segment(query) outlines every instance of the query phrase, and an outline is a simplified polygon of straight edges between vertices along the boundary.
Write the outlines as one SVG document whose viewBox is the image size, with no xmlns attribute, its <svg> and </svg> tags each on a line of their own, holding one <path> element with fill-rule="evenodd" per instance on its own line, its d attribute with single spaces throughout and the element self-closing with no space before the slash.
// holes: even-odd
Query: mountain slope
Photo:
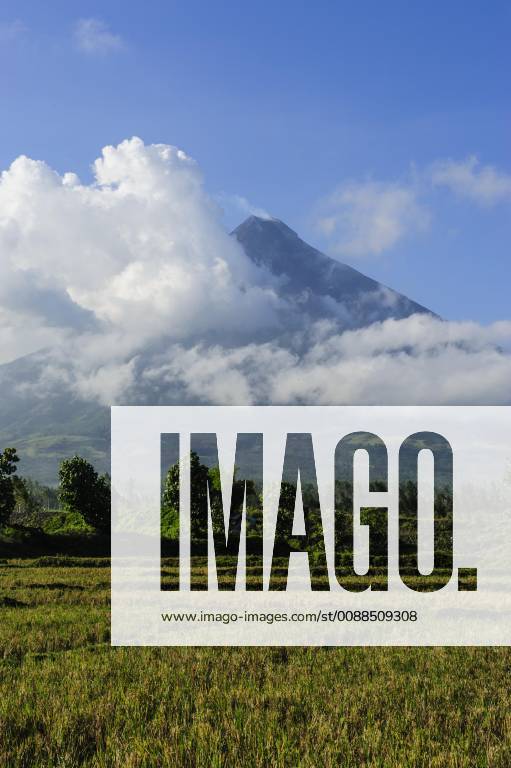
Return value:
<svg viewBox="0 0 511 768">
<path fill-rule="evenodd" d="M 260 274 L 284 301 L 286 307 L 282 319 L 284 331 L 307 328 L 311 321 L 330 319 L 339 330 L 362 327 L 389 318 L 404 318 L 416 313 L 431 313 L 419 304 L 365 276 L 356 270 L 332 259 L 307 244 L 282 222 L 250 217 L 232 233 L 241 244 L 251 261 L 263 270 Z M 20 473 L 49 484 L 56 483 L 58 465 L 62 458 L 78 453 L 92 461 L 99 471 L 107 471 L 109 462 L 109 409 L 95 401 L 79 398 L 65 380 L 72 381 L 72 376 L 55 376 L 52 350 L 44 350 L 0 367 L 0 449 L 8 445 L 16 445 L 22 458 Z M 192 402 L 177 382 L 144 375 L 155 362 L 169 356 L 171 344 L 168 339 L 162 339 L 160 347 L 136 356 L 136 386 L 126 395 L 125 402 L 151 404 Z M 214 338 L 214 334 L 205 342 L 228 346 L 227 340 Z M 287 342 L 282 330 L 278 342 L 285 349 Z M 193 339 L 192 346 L 201 339 Z M 255 338 L 247 341 L 262 341 Z"/>
<path fill-rule="evenodd" d="M 47 352 L 43 351 L 14 361 L 0 367 L 0 450 L 7 446 L 16 446 L 22 461 L 19 467 L 20 473 L 47 484 L 56 483 L 58 465 L 62 459 L 78 453 L 94 463 L 101 472 L 109 471 L 110 409 L 98 405 L 97 401 L 86 401 L 73 396 L 61 382 L 45 382 L 45 372 L 47 365 Z"/>
<path fill-rule="evenodd" d="M 329 257 L 306 243 L 291 229 L 281 221 L 250 216 L 232 232 L 242 245 L 246 253 L 255 264 L 265 267 L 275 276 L 282 278 L 281 295 L 299 303 L 317 319 L 328 315 L 337 317 L 345 325 L 352 327 L 362 327 L 376 321 L 381 321 L 391 317 L 401 319 L 416 313 L 432 313 L 428 309 L 346 265 Z"/>
</svg>

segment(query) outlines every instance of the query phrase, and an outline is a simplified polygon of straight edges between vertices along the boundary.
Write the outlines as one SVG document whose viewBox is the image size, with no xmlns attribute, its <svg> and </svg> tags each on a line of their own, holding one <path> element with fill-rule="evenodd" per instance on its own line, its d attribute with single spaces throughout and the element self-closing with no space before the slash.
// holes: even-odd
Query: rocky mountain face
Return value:
<svg viewBox="0 0 511 768">
<path fill-rule="evenodd" d="M 343 327 L 363 327 L 375 322 L 391 318 L 401 319 L 417 313 L 433 314 L 420 304 L 364 275 L 355 269 L 329 257 L 306 243 L 284 223 L 275 219 L 267 219 L 251 216 L 235 229 L 232 234 L 240 242 L 249 258 L 257 265 L 264 267 L 274 276 L 280 279 L 280 294 L 315 319 L 330 317 L 337 319 Z"/>
</svg>

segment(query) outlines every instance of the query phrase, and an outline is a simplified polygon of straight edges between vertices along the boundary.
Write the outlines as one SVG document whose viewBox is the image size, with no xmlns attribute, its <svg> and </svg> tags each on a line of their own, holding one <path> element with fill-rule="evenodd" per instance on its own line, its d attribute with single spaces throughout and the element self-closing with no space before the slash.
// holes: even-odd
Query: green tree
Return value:
<svg viewBox="0 0 511 768">
<path fill-rule="evenodd" d="M 110 481 L 107 475 L 99 476 L 92 465 L 82 457 L 74 456 L 73 458 L 64 460 L 60 465 L 59 474 L 59 498 L 64 508 L 70 512 L 79 512 L 87 523 L 99 530 L 106 531 L 110 527 L 111 505 L 110 500 L 111 494 Z"/>
<path fill-rule="evenodd" d="M 16 464 L 20 461 L 15 448 L 5 448 L 3 452 L 0 452 L 0 525 L 5 525 L 8 521 L 15 507 L 16 500 L 14 491 L 13 476 L 17 469 Z"/>
<path fill-rule="evenodd" d="M 15 497 L 15 508 L 9 519 L 11 524 L 40 528 L 44 526 L 45 522 L 52 516 L 59 507 L 58 494 L 57 488 L 45 486 L 30 478 L 20 476 L 16 474 L 12 478 Z"/>
<path fill-rule="evenodd" d="M 41 510 L 43 506 L 42 498 L 34 492 L 34 488 L 30 481 L 20 476 L 15 475 L 12 479 L 15 498 L 16 510 L 16 517 L 26 522 L 30 522 Z"/>
<path fill-rule="evenodd" d="M 179 472 L 179 461 L 170 467 L 165 478 L 162 497 L 161 518 L 161 529 L 163 537 L 174 539 L 179 538 L 179 501 L 180 497 Z M 191 519 L 194 524 L 194 531 L 199 529 L 202 536 L 207 538 L 207 528 L 202 527 L 202 519 L 200 513 L 201 501 L 206 498 L 209 470 L 207 466 L 201 463 L 198 454 L 192 451 L 190 455 L 190 471 L 192 484 L 196 491 L 191 510 Z"/>
<path fill-rule="evenodd" d="M 179 537 L 179 463 L 176 463 L 171 466 L 166 475 L 163 488 L 161 507 L 161 533 L 163 537 L 177 540 Z"/>
<path fill-rule="evenodd" d="M 222 509 L 221 486 L 220 471 L 218 467 L 210 467 L 201 463 L 199 455 L 192 451 L 190 455 L 190 476 L 193 491 L 192 495 L 191 516 L 192 530 L 199 533 L 201 538 L 207 538 L 207 521 L 201 513 L 206 500 L 208 486 L 212 510 L 219 513 L 213 515 L 213 529 L 215 533 L 223 533 L 223 515 L 219 514 Z M 162 494 L 161 511 L 161 532 L 163 537 L 171 539 L 179 539 L 179 461 L 170 467 L 165 477 Z M 245 480 L 237 479 L 235 470 L 232 491 L 232 505 L 241 506 L 245 493 Z M 247 498 L 250 499 L 256 493 L 253 481 L 247 481 Z M 249 506 L 248 513 L 249 521 L 248 528 L 250 529 L 251 510 Z"/>
</svg>

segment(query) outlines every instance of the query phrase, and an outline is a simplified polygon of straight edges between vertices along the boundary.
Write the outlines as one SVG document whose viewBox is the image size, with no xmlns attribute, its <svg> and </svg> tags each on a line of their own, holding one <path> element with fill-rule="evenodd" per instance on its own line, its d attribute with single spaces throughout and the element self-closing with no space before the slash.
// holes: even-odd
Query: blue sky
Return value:
<svg viewBox="0 0 511 768">
<path fill-rule="evenodd" d="M 236 195 L 282 219 L 312 243 L 452 319 L 496 320 L 509 317 L 511 217 L 511 107 L 509 95 L 511 4 L 503 2 L 276 2 L 161 2 L 137 3 L 4 0 L 0 13 L 0 87 L 3 109 L 0 125 L 0 166 L 5 169 L 19 153 L 46 161 L 60 172 L 74 170 L 85 180 L 90 177 L 89 167 L 103 146 L 137 134 L 146 142 L 163 142 L 180 146 L 200 163 L 209 191 L 225 205 L 227 225 L 234 225 L 245 216 L 235 201 Z"/>
</svg>

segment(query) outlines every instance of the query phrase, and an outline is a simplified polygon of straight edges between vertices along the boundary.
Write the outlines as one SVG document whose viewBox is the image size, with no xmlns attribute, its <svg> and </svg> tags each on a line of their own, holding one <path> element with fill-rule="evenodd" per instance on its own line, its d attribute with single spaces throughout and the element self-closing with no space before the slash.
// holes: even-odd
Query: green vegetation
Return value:
<svg viewBox="0 0 511 768">
<path fill-rule="evenodd" d="M 14 485 L 12 480 L 12 476 L 16 471 L 16 466 L 19 461 L 15 448 L 5 448 L 4 452 L 0 452 L 0 525 L 4 525 L 7 522 L 15 507 L 15 500 Z"/>
<path fill-rule="evenodd" d="M 224 513 L 220 470 L 192 450 L 190 457 L 191 582 L 194 589 L 200 588 L 197 576 L 208 552 L 208 520 L 210 513 L 217 565 L 222 560 L 222 576 L 219 580 L 219 588 L 227 590 L 235 588 L 243 505 L 246 495 L 246 551 L 251 561 L 246 583 L 249 590 L 262 589 L 263 521 L 262 482 L 240 476 L 237 466 L 234 471 L 227 535 Z M 327 590 L 329 586 L 322 515 L 315 473 L 308 472 L 314 482 L 299 480 L 305 530 L 303 534 L 293 534 L 298 483 L 281 480 L 278 510 L 273 547 L 270 590 L 285 590 L 287 583 L 287 563 L 290 552 L 303 551 L 308 552 L 312 589 Z M 452 577 L 453 505 L 452 491 L 447 484 L 435 488 L 434 509 L 434 570 L 428 577 L 421 577 L 418 565 L 417 483 L 406 478 L 400 485 L 399 506 L 399 573 L 405 584 L 418 591 L 440 590 Z M 369 567 L 366 580 L 357 576 L 354 564 L 353 506 L 354 502 L 353 481 L 348 479 L 335 481 L 335 508 L 336 520 L 335 537 L 336 577 L 343 588 L 353 591 L 387 590 L 388 560 L 388 516 L 386 508 L 367 507 L 360 511 L 361 523 L 369 526 Z M 163 557 L 177 554 L 179 549 L 180 490 L 180 463 L 176 460 L 169 468 L 164 477 L 161 496 L 161 553 Z M 171 591 L 179 588 L 178 578 L 162 568 L 161 589 Z M 376 479 L 371 482 L 371 491 L 386 491 L 386 481 Z M 459 579 L 463 589 L 476 589 L 475 577 Z M 276 564 L 275 558 L 282 559 L 282 564 Z"/>
<path fill-rule="evenodd" d="M 8 474 L 6 499 L 13 490 L 15 507 L 0 539 L 0 630 L 0 766 L 8 768 L 144 768 L 378 768 L 508 768 L 511 762 L 511 648 L 321 648 L 111 648 L 110 643 L 110 580 L 107 536 L 94 531 L 78 493 L 86 479 L 93 489 L 98 478 L 85 463 L 72 460 L 71 472 L 62 472 L 61 497 L 68 509 L 57 509 L 56 491 Z M 162 493 L 167 531 L 175 536 L 176 472 Z M 162 583 L 175 583 L 179 569 L 177 557 L 162 559 Z M 204 585 L 207 579 L 207 561 L 196 556 L 194 578 Z M 218 559 L 219 580 L 230 578 L 232 564 L 227 557 Z M 287 559 L 277 560 L 274 577 L 286 583 Z M 248 581 L 253 577 L 253 556 L 248 555 Z M 218 478 L 212 473 L 213 490 L 218 491 Z M 362 587 L 365 577 L 356 577 Z"/>
<path fill-rule="evenodd" d="M 6 448 L 0 455 L 0 552 L 7 546 L 16 544 L 25 546 L 27 555 L 34 550 L 48 551 L 48 547 L 57 545 L 60 552 L 69 550 L 69 543 L 61 537 L 102 534 L 109 532 L 110 520 L 110 481 L 108 475 L 99 475 L 88 461 L 78 456 L 61 461 L 59 473 L 59 489 L 42 485 L 36 481 L 16 474 L 19 458 L 14 448 Z"/>
<path fill-rule="evenodd" d="M 86 460 L 78 456 L 62 461 L 59 471 L 59 497 L 65 510 L 76 515 L 80 515 L 87 524 L 98 530 L 103 531 L 109 530 L 110 524 L 110 482 L 107 475 L 99 476 L 92 465 Z"/>
<path fill-rule="evenodd" d="M 511 764 L 511 649 L 326 648 L 322 649 L 282 648 L 213 649 L 201 648 L 111 648 L 109 644 L 109 559 L 49 557 L 34 560 L 7 560 L 0 568 L 0 764 L 4 768 L 77 768 L 161 768 L 181 766 L 199 768 L 335 768 L 471 768 L 475 767 L 506 768 Z M 176 562 L 166 559 L 164 566 L 172 571 Z"/>
<path fill-rule="evenodd" d="M 216 466 L 210 467 L 200 461 L 198 454 L 192 451 L 190 455 L 191 493 L 190 510 L 192 537 L 199 541 L 207 538 L 207 503 L 208 494 L 213 515 L 213 533 L 219 536 L 224 536 L 224 523 L 221 490 L 220 469 Z M 175 462 L 169 469 L 165 476 L 162 492 L 161 515 L 161 536 L 171 540 L 179 537 L 179 508 L 180 494 L 179 481 L 180 473 L 179 462 Z M 256 496 L 256 487 L 253 481 L 238 478 L 236 469 L 232 487 L 231 508 L 237 511 L 242 509 L 246 486 L 247 497 L 249 501 L 247 511 L 249 526 L 248 536 L 254 533 L 254 528 L 258 522 L 257 534 L 262 535 L 261 523 L 250 503 Z M 240 526 L 241 514 L 236 514 L 232 522 L 234 527 Z"/>
</svg>

